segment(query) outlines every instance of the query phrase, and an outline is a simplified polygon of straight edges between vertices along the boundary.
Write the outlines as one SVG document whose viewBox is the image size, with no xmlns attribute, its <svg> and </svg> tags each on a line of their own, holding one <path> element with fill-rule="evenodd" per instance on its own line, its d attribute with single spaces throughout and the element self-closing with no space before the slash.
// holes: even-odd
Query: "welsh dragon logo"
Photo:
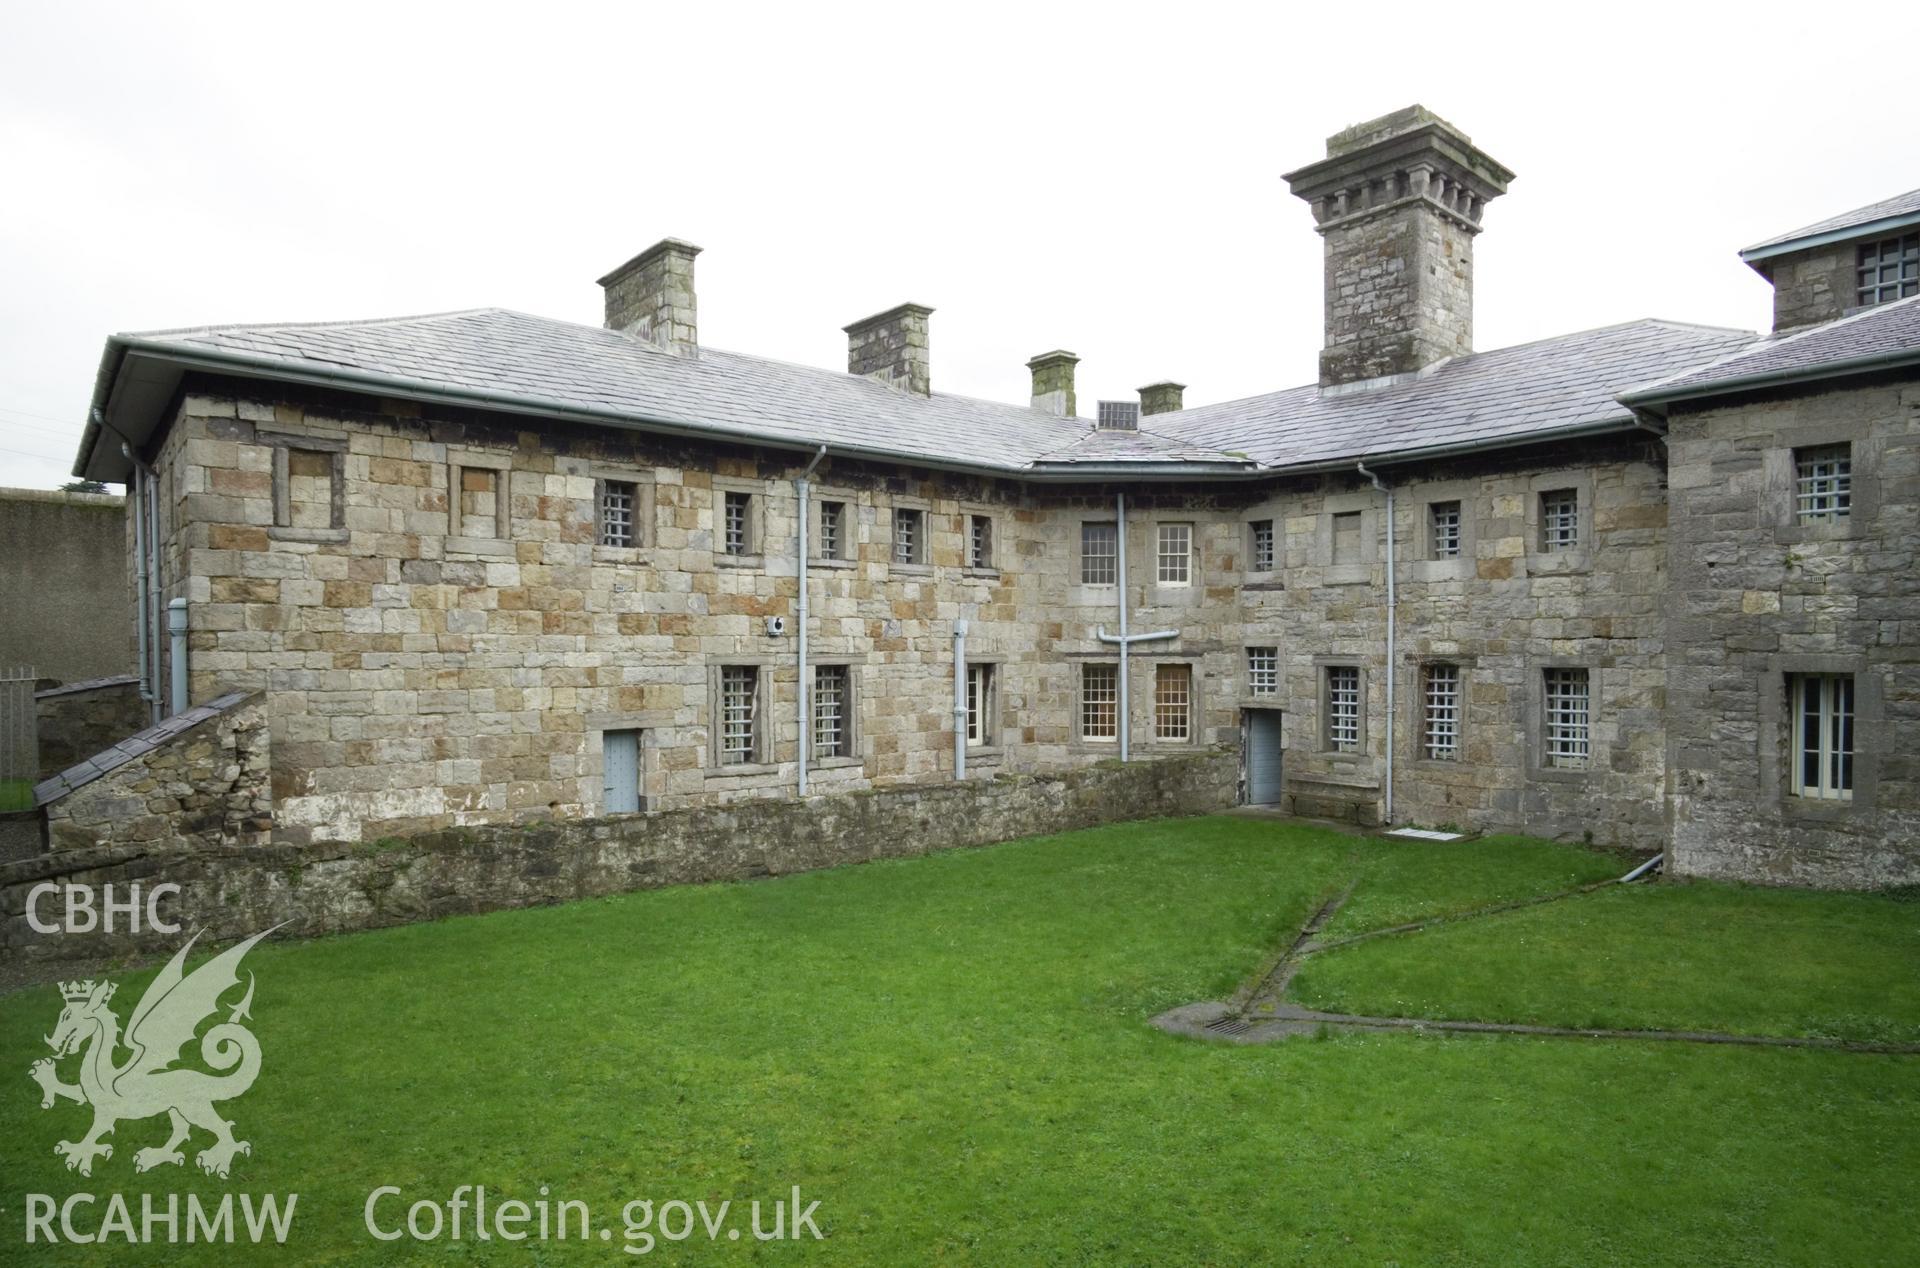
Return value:
<svg viewBox="0 0 1920 1268">
<path fill-rule="evenodd" d="M 254 987 L 250 972 L 244 996 L 201 1038 L 200 1057 L 216 1074 L 175 1066 L 203 1021 L 217 1013 L 221 996 L 239 984 L 238 965 L 248 950 L 274 930 L 269 929 L 233 946 L 187 975 L 182 968 L 198 933 L 172 957 L 135 1006 L 121 1035 L 119 1019 L 108 1006 L 117 988 L 109 982 L 79 981 L 60 984 L 66 1003 L 53 1034 L 45 1039 L 56 1055 L 35 1061 L 28 1072 L 42 1089 L 41 1109 L 51 1108 L 58 1097 L 93 1106 L 94 1124 L 82 1140 L 58 1142 L 54 1151 L 65 1158 L 67 1168 L 90 1177 L 95 1158 L 112 1158 L 112 1146 L 102 1141 L 119 1121 L 168 1114 L 172 1130 L 164 1145 L 139 1149 L 134 1156 L 135 1170 L 143 1172 L 164 1164 L 183 1165 L 181 1146 L 195 1126 L 213 1135 L 215 1141 L 195 1157 L 203 1171 L 226 1179 L 235 1154 L 251 1154 L 250 1144 L 233 1136 L 233 1124 L 216 1111 L 213 1104 L 238 1097 L 252 1086 L 262 1065 L 258 1040 L 241 1022 L 249 1019 Z M 60 1082 L 54 1061 L 83 1051 L 76 1085 Z M 133 1054 L 124 1064 L 116 1064 L 116 1055 L 123 1046 Z"/>
</svg>

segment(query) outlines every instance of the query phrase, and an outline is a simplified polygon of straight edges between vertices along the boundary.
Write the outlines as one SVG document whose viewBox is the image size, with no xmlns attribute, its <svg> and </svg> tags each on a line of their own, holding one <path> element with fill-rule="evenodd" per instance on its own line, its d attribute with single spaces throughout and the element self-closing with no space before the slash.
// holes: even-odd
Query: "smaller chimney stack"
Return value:
<svg viewBox="0 0 1920 1268">
<path fill-rule="evenodd" d="M 657 243 L 598 280 L 605 292 L 605 326 L 676 355 L 693 358 L 698 352 L 694 259 L 702 249 L 679 239 L 667 238 Z"/>
<path fill-rule="evenodd" d="M 920 396 L 930 395 L 929 317 L 934 310 L 923 305 L 907 303 L 843 327 L 848 337 L 848 373 L 868 377 Z"/>
<path fill-rule="evenodd" d="M 1185 385 L 1174 381 L 1160 381 L 1139 388 L 1140 404 L 1140 413 L 1144 416 L 1180 411 L 1183 407 L 1183 396 Z"/>
<path fill-rule="evenodd" d="M 1074 383 L 1075 367 L 1079 359 L 1075 354 L 1064 350 L 1056 350 L 1038 355 L 1026 363 L 1032 374 L 1032 408 L 1058 417 L 1074 417 L 1078 413 Z"/>
</svg>

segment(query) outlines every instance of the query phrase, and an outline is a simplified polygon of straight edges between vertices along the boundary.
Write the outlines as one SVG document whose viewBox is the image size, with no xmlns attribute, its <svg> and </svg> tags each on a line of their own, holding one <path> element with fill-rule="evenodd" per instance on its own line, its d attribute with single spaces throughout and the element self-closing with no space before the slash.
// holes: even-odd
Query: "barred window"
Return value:
<svg viewBox="0 0 1920 1268">
<path fill-rule="evenodd" d="M 1158 525 L 1157 552 L 1158 569 L 1157 578 L 1160 585 L 1187 585 L 1191 583 L 1192 525 L 1185 523 L 1167 523 Z"/>
<path fill-rule="evenodd" d="M 1089 585 L 1115 585 L 1117 578 L 1117 550 L 1118 546 L 1117 525 L 1113 522 L 1087 522 L 1082 524 L 1081 541 L 1081 583 Z"/>
<path fill-rule="evenodd" d="M 1920 233 L 1910 233 L 1903 236 L 1867 244 L 1858 248 L 1857 283 L 1857 300 L 1860 307 L 1881 304 L 1920 293 Z"/>
<path fill-rule="evenodd" d="M 819 513 L 819 531 L 818 556 L 827 559 L 846 559 L 846 503 L 842 501 L 821 501 Z"/>
<path fill-rule="evenodd" d="M 895 508 L 893 516 L 893 562 L 897 564 L 921 564 L 925 558 L 925 512 L 916 508 Z"/>
<path fill-rule="evenodd" d="M 1086 741 L 1111 741 L 1117 739 L 1117 719 L 1118 687 L 1117 666 L 1113 664 L 1083 664 L 1081 678 L 1081 736 Z"/>
<path fill-rule="evenodd" d="M 755 666 L 730 665 L 722 667 L 720 693 L 721 730 L 720 764 L 750 763 L 755 760 L 759 725 L 758 708 L 759 669 Z"/>
<path fill-rule="evenodd" d="M 637 545 L 636 524 L 637 489 L 633 482 L 602 480 L 599 507 L 599 545 L 629 547 Z"/>
<path fill-rule="evenodd" d="M 1579 503 L 1577 489 L 1568 488 L 1542 492 L 1540 499 L 1541 549 L 1546 552 L 1556 552 L 1576 549 L 1580 543 Z"/>
<path fill-rule="evenodd" d="M 1251 521 L 1250 526 L 1250 570 L 1256 572 L 1270 572 L 1275 566 L 1274 520 L 1269 519 Z"/>
<path fill-rule="evenodd" d="M 1461 502 L 1457 501 L 1432 502 L 1429 507 L 1432 556 L 1436 559 L 1458 558 L 1461 552 Z"/>
<path fill-rule="evenodd" d="M 1803 523 L 1830 522 L 1850 517 L 1851 505 L 1851 456 L 1849 444 L 1795 450 L 1797 519 Z"/>
<path fill-rule="evenodd" d="M 1247 648 L 1248 664 L 1248 684 L 1250 693 L 1256 696 L 1272 696 L 1277 694 L 1279 681 L 1277 647 L 1269 646 Z"/>
<path fill-rule="evenodd" d="M 746 555 L 752 552 L 751 494 L 740 491 L 726 491 L 724 495 L 723 512 L 723 549 L 725 554 L 736 556 Z"/>
<path fill-rule="evenodd" d="M 813 758 L 850 756 L 851 729 L 848 724 L 850 697 L 849 668 L 843 665 L 818 665 L 814 670 L 811 736 Z"/>
<path fill-rule="evenodd" d="M 1591 753 L 1589 671 L 1584 668 L 1551 668 L 1544 670 L 1545 728 L 1545 763 L 1551 767 L 1576 769 L 1588 767 Z"/>
<path fill-rule="evenodd" d="M 995 666 L 987 663 L 974 663 L 968 665 L 966 695 L 966 743 L 970 746 L 990 745 L 997 729 L 993 715 L 993 691 Z"/>
<path fill-rule="evenodd" d="M 1363 562 L 1363 516 L 1361 511 L 1334 513 L 1331 518 L 1332 552 L 1332 562 L 1336 564 L 1346 564 Z"/>
<path fill-rule="evenodd" d="M 1328 749 L 1335 752 L 1357 752 L 1359 748 L 1360 720 L 1360 670 L 1354 666 L 1329 666 L 1325 668 L 1326 710 L 1325 737 Z"/>
<path fill-rule="evenodd" d="M 1430 760 L 1456 760 L 1459 754 L 1461 685 L 1459 665 L 1450 663 L 1430 663 L 1424 668 L 1424 723 L 1422 745 L 1424 756 Z"/>
<path fill-rule="evenodd" d="M 1192 736 L 1192 668 L 1186 664 L 1161 664 L 1156 666 L 1154 711 L 1156 740 L 1168 742 L 1187 742 Z"/>
<path fill-rule="evenodd" d="M 993 524 L 990 516 L 976 514 L 968 516 L 969 526 L 968 559 L 970 567 L 977 569 L 989 569 L 993 567 Z"/>
<path fill-rule="evenodd" d="M 1791 787 L 1793 794 L 1801 797 L 1842 800 L 1852 799 L 1853 765 L 1854 678 L 1849 674 L 1807 674 L 1789 676 L 1795 756 Z"/>
</svg>

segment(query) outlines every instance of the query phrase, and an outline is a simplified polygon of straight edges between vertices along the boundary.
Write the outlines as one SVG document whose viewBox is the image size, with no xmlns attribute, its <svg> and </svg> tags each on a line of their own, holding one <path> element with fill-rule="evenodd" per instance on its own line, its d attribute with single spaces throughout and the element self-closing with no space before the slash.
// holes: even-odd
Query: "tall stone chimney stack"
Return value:
<svg viewBox="0 0 1920 1268">
<path fill-rule="evenodd" d="M 1423 107 L 1415 105 L 1328 137 L 1326 158 L 1285 175 L 1292 193 L 1308 202 L 1325 245 L 1324 346 L 1320 356 L 1320 384 L 1333 386 L 1413 373 L 1472 350 L 1472 247 L 1486 204 L 1505 192 L 1514 174 L 1473 145 L 1467 135 Z"/>
<path fill-rule="evenodd" d="M 848 339 L 848 373 L 871 378 L 922 396 L 930 395 L 929 318 L 934 309 L 909 302 L 843 327 Z"/>
<path fill-rule="evenodd" d="M 674 355 L 697 356 L 697 309 L 694 282 L 694 259 L 702 249 L 679 239 L 667 238 L 657 243 L 598 280 L 605 293 L 605 326 L 651 343 Z"/>
</svg>

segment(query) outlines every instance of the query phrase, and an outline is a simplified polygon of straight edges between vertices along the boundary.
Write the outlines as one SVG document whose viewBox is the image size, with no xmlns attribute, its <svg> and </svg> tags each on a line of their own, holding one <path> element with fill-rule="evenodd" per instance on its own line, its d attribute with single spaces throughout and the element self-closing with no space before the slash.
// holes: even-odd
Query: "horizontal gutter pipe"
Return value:
<svg viewBox="0 0 1920 1268">
<path fill-rule="evenodd" d="M 1134 643 L 1179 637 L 1180 630 L 1168 630 L 1127 634 L 1110 634 L 1106 632 L 1104 626 L 1096 627 L 1096 636 L 1099 641 L 1110 644 L 1130 645 Z"/>
</svg>

